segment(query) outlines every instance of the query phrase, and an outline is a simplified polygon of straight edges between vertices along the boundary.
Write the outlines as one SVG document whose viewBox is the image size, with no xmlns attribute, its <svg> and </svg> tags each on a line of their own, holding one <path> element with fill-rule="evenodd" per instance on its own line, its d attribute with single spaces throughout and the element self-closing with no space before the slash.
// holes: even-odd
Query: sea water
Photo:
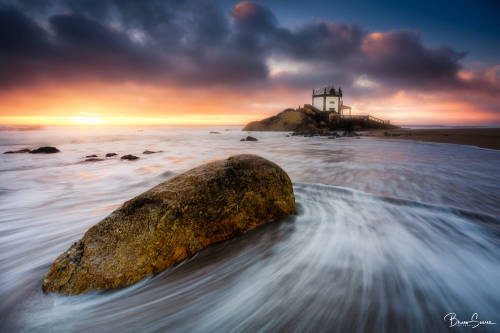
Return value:
<svg viewBox="0 0 500 333">
<path fill-rule="evenodd" d="M 454 326 L 445 316 L 452 312 L 460 321 L 470 321 L 472 314 L 498 324 L 480 324 L 475 330 L 495 331 L 500 329 L 500 151 L 460 145 L 377 139 L 370 137 L 329 139 L 325 137 L 294 137 L 284 133 L 242 132 L 240 127 L 53 127 L 25 131 L 6 129 L 0 131 L 0 152 L 49 145 L 62 150 L 56 154 L 0 154 L 0 332 L 238 332 L 243 331 L 436 332 L 471 328 Z M 211 246 L 178 265 L 127 288 L 70 296 L 42 293 L 41 281 L 56 257 L 82 236 L 87 229 L 105 217 L 127 200 L 159 183 L 200 164 L 240 153 L 258 154 L 279 164 L 290 176 L 294 184 L 298 214 L 266 225 L 237 238 Z M 84 162 L 85 156 L 95 154 L 102 158 L 107 152 L 119 155 L 99 162 Z M 133 154 L 141 158 L 135 161 L 119 160 L 124 154 Z M 240 142 L 248 134 L 259 138 L 258 142 Z M 161 151 L 150 155 L 141 154 L 144 150 Z"/>
</svg>

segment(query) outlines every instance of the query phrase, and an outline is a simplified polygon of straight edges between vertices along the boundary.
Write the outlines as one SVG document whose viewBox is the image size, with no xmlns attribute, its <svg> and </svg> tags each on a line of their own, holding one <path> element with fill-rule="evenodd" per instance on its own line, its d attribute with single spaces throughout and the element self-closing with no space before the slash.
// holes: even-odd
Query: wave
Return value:
<svg viewBox="0 0 500 333">
<path fill-rule="evenodd" d="M 51 262 L 58 254 L 52 243 L 75 238 L 75 233 L 61 234 L 57 237 L 32 239 L 20 255 L 27 260 L 22 271 L 16 270 L 17 276 L 23 275 L 24 279 L 17 280 L 12 272 L 7 271 L 10 295 L 4 298 L 5 306 L 15 308 L 15 316 L 4 322 L 5 327 L 28 331 L 154 332 L 159 331 L 195 332 L 236 331 L 312 331 L 397 332 L 448 331 L 445 314 L 453 312 L 465 319 L 476 313 L 484 320 L 498 320 L 496 310 L 500 308 L 500 258 L 498 230 L 500 219 L 494 216 L 461 209 L 371 194 L 347 188 L 317 184 L 295 183 L 294 187 L 298 209 L 298 215 L 262 226 L 238 238 L 211 246 L 176 266 L 125 289 L 69 297 L 51 294 L 45 296 L 40 289 L 40 280 Z M 35 255 L 29 244 L 51 248 L 42 254 Z M 5 252 L 0 257 L 0 262 L 14 260 L 12 251 L 9 258 Z M 2 296 L 6 296 L 6 279 L 2 279 Z M 47 228 L 45 223 L 33 224 L 30 228 Z M 9 238 L 2 236 L 2 247 L 7 247 Z M 57 227 L 75 228 L 67 222 Z"/>
</svg>

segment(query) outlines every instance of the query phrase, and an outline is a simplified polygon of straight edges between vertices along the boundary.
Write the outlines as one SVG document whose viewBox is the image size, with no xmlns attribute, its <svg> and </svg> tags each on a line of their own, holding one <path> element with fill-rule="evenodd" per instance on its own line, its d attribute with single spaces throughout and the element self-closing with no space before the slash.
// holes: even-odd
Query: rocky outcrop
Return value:
<svg viewBox="0 0 500 333">
<path fill-rule="evenodd" d="M 59 150 L 55 147 L 45 146 L 47 147 L 41 147 L 34 150 L 32 150 L 28 153 L 35 154 L 42 154 L 40 153 L 47 154 L 57 153 L 61 151 Z"/>
<path fill-rule="evenodd" d="M 30 151 L 30 149 L 19 149 L 21 150 L 9 151 L 4 152 L 4 154 L 8 154 L 23 153 L 29 153 Z"/>
<path fill-rule="evenodd" d="M 45 147 L 41 147 L 33 150 L 27 149 L 27 148 L 14 151 L 7 151 L 3 153 L 5 154 L 23 153 L 40 154 L 49 154 L 61 152 L 55 147 L 51 147 L 47 146 Z"/>
<path fill-rule="evenodd" d="M 258 139 L 254 137 L 250 136 L 245 137 L 247 138 L 243 138 L 239 141 L 258 141 Z"/>
<path fill-rule="evenodd" d="M 327 128 L 326 123 L 320 114 L 311 107 L 306 107 L 298 109 L 287 109 L 276 115 L 259 121 L 255 121 L 248 124 L 242 129 L 245 131 L 300 131 L 298 132 L 317 130 L 323 128 Z"/>
<path fill-rule="evenodd" d="M 215 161 L 190 170 L 167 181 L 128 201 L 106 218 L 88 230 L 83 237 L 57 258 L 42 282 L 44 292 L 58 292 L 68 294 L 78 294 L 92 290 L 124 287 L 181 261 L 211 244 L 234 237 L 267 222 L 284 217 L 297 210 L 291 181 L 288 176 L 278 165 L 255 155 L 237 155 L 224 160 Z"/>
<path fill-rule="evenodd" d="M 103 161 L 105 160 L 101 158 L 97 158 L 91 157 L 93 158 L 87 158 L 83 161 L 86 162 L 98 162 Z"/>
<path fill-rule="evenodd" d="M 303 107 L 296 109 L 287 109 L 274 116 L 258 121 L 251 122 L 242 129 L 245 131 L 288 131 L 298 133 L 301 135 L 328 135 L 333 130 L 342 130 L 349 132 L 356 130 L 381 129 L 398 128 L 390 124 L 372 120 L 368 117 L 343 117 L 335 113 L 323 112 L 312 106 L 307 104 Z"/>
<path fill-rule="evenodd" d="M 122 160 L 136 160 L 140 158 L 134 155 L 128 154 L 121 157 Z"/>
</svg>

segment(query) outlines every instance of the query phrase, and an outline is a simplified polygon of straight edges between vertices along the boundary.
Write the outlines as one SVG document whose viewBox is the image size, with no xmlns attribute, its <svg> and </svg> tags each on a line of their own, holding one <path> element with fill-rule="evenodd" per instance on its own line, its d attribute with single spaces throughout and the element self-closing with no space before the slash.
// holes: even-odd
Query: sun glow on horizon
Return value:
<svg viewBox="0 0 500 333">
<path fill-rule="evenodd" d="M 215 91 L 204 89 L 191 89 L 187 94 L 177 87 L 128 84 L 117 85 L 83 83 L 71 85 L 49 85 L 14 91 L 0 95 L 2 102 L 0 106 L 0 124 L 13 125 L 86 125 L 90 126 L 109 125 L 241 125 L 273 115 L 292 105 L 298 105 L 303 98 L 290 98 L 288 89 L 274 90 L 272 94 L 255 92 L 252 96 L 240 91 Z"/>
<path fill-rule="evenodd" d="M 264 89 L 251 92 L 232 91 L 192 90 L 187 94 L 174 87 L 162 87 L 127 84 L 119 85 L 91 84 L 44 86 L 27 90 L 21 90 L 0 94 L 2 101 L 0 105 L 0 125 L 62 125 L 95 126 L 175 125 L 243 125 L 275 115 L 287 108 L 295 108 L 299 105 L 310 103 L 310 91 L 304 89 L 296 90 L 285 87 L 276 87 L 272 90 Z M 344 99 L 345 103 L 353 107 L 352 114 L 369 114 L 401 125 L 420 124 L 475 125 L 500 123 L 499 115 L 482 108 L 480 105 L 457 101 L 451 94 L 421 93 L 401 90 L 393 94 L 372 95 L 367 97 L 361 96 L 351 96 L 346 90 Z M 364 89 L 373 89 L 379 84 L 368 77 L 360 77 L 356 83 Z"/>
<path fill-rule="evenodd" d="M 205 114 L 201 115 L 193 114 L 192 115 L 176 116 L 148 117 L 118 116 L 70 116 L 66 117 L 54 116 L 0 116 L 0 124 L 7 125 L 75 125 L 96 126 L 103 125 L 108 126 L 119 125 L 243 125 L 251 121 L 258 120 L 267 116 L 265 115 L 253 115 L 235 114 L 229 115 Z"/>
</svg>

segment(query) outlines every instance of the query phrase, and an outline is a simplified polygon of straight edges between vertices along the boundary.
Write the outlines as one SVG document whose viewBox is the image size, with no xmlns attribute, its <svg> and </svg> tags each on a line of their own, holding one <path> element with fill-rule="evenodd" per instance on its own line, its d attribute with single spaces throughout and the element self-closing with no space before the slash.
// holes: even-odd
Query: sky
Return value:
<svg viewBox="0 0 500 333">
<path fill-rule="evenodd" d="M 342 87 L 345 104 L 351 106 L 353 114 L 369 114 L 404 125 L 500 125 L 500 25 L 496 22 L 500 7 L 498 1 L 369 1 L 309 1 L 157 0 L 0 0 L 0 124 L 74 124 L 103 125 L 170 124 L 177 125 L 200 124 L 241 124 L 275 114 L 286 108 L 311 103 L 311 90 L 329 84 Z"/>
</svg>

